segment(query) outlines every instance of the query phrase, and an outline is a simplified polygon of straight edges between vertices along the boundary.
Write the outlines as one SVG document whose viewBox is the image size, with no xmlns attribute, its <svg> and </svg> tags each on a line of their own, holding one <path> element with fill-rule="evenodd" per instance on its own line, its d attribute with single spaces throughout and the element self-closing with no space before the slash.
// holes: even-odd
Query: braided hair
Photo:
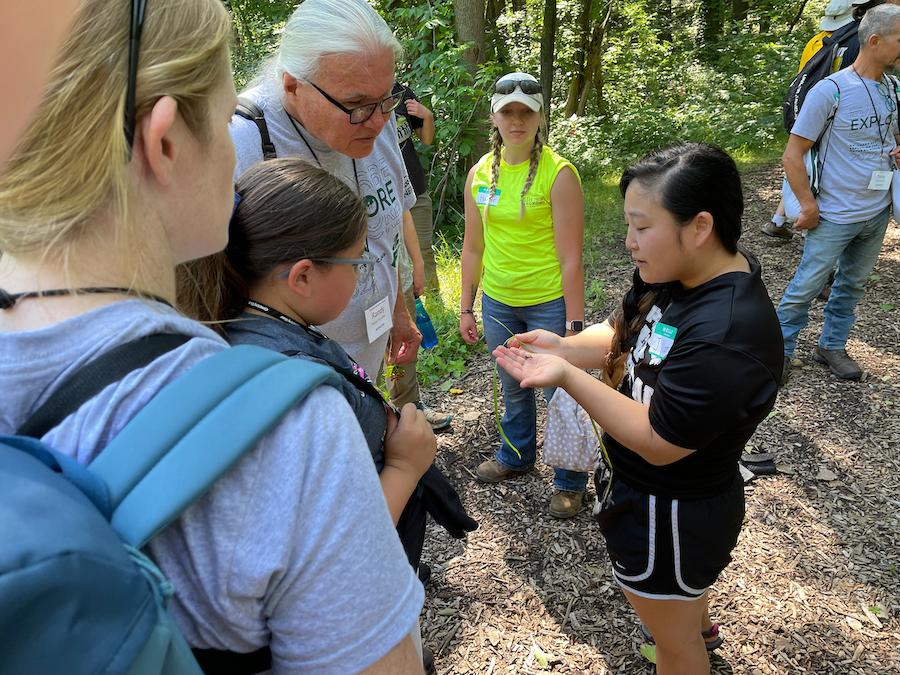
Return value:
<svg viewBox="0 0 900 675">
<path fill-rule="evenodd" d="M 489 195 L 483 211 L 483 221 L 487 223 L 487 214 L 489 206 L 495 195 L 501 161 L 502 138 L 498 129 L 495 125 L 491 130 L 490 143 L 492 157 L 491 170 L 491 177 Z M 539 165 L 544 144 L 542 136 L 542 131 L 539 127 L 536 133 L 534 143 L 529 156 L 529 169 L 520 197 L 520 218 L 524 217 L 525 207 L 525 196 L 533 184 Z"/>
</svg>

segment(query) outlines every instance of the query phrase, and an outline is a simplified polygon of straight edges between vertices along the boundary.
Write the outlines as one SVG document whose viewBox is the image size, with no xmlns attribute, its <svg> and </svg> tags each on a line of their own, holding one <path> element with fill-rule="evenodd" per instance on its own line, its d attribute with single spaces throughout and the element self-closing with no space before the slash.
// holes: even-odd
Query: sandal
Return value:
<svg viewBox="0 0 900 675">
<path fill-rule="evenodd" d="M 720 633 L 720 625 L 714 623 L 709 630 L 701 632 L 707 651 L 711 652 L 717 649 L 723 644 L 724 640 Z M 643 636 L 648 643 L 655 645 L 655 642 L 649 630 L 645 625 L 641 624 L 641 631 Z"/>
</svg>

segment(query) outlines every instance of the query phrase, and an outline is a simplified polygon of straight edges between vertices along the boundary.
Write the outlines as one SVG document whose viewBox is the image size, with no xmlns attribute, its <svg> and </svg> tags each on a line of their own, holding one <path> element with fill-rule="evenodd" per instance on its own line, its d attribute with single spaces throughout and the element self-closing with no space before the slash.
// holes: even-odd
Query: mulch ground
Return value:
<svg viewBox="0 0 900 675">
<path fill-rule="evenodd" d="M 713 673 L 900 673 L 900 493 L 900 418 L 900 228 L 891 223 L 879 261 L 860 306 L 848 350 L 867 371 L 862 382 L 841 382 L 810 358 L 821 324 L 823 302 L 814 303 L 809 328 L 802 334 L 792 379 L 779 395 L 774 414 L 762 424 L 749 443 L 755 450 L 775 453 L 779 474 L 746 485 L 747 515 L 733 561 L 711 591 L 712 620 L 722 623 L 726 642 L 711 660 Z M 553 484 L 551 470 L 540 462 L 535 472 L 505 484 L 486 486 L 474 481 L 474 468 L 493 453 L 497 435 L 492 413 L 491 366 L 485 353 L 472 360 L 455 396 L 430 390 L 429 403 L 456 416 L 451 434 L 440 435 L 438 462 L 457 487 L 470 514 L 480 521 L 480 528 L 463 541 L 453 540 L 431 523 L 424 558 L 432 567 L 422 625 L 425 642 L 435 653 L 438 673 L 652 673 L 655 668 L 639 656 L 640 636 L 637 620 L 612 578 L 605 547 L 588 509 L 569 521 L 556 521 L 546 511 Z M 801 238 L 776 247 L 758 231 L 777 204 L 780 177 L 776 167 L 751 171 L 744 177 L 747 206 L 743 243 L 760 258 L 772 302 L 777 302 L 801 256 Z M 620 241 L 621 255 L 603 268 L 587 270 L 588 277 L 602 279 L 607 292 L 605 306 L 588 307 L 588 319 L 603 320 L 627 286 L 631 270 Z"/>
</svg>

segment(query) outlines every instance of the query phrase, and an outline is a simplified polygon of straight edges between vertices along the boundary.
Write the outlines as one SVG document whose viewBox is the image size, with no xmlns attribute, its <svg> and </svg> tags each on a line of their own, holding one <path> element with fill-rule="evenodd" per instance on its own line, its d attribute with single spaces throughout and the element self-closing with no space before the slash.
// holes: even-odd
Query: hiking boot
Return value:
<svg viewBox="0 0 900 675">
<path fill-rule="evenodd" d="M 813 358 L 816 362 L 826 364 L 834 375 L 841 379 L 854 380 L 859 380 L 862 375 L 862 370 L 859 366 L 847 353 L 845 349 L 824 349 L 817 346 L 813 354 Z"/>
<path fill-rule="evenodd" d="M 792 359 L 788 356 L 784 356 L 783 366 L 783 370 L 780 382 L 779 387 L 785 386 L 788 381 L 790 377 L 792 366 Z"/>
<path fill-rule="evenodd" d="M 495 483 L 517 477 L 525 473 L 529 470 L 520 471 L 514 470 L 503 465 L 494 459 L 490 459 L 481 463 L 476 470 L 476 476 L 479 481 L 487 483 Z"/>
<path fill-rule="evenodd" d="M 450 427 L 453 418 L 452 415 L 433 410 L 426 406 L 420 401 L 415 403 L 416 408 L 423 412 L 425 418 L 431 426 L 434 432 L 442 431 Z"/>
<path fill-rule="evenodd" d="M 761 228 L 762 233 L 770 237 L 783 241 L 788 241 L 792 239 L 793 235 L 789 225 L 787 224 L 779 226 L 774 222 L 771 221 Z"/>
<path fill-rule="evenodd" d="M 570 518 L 576 515 L 583 508 L 584 502 L 584 491 L 561 491 L 556 492 L 551 498 L 549 508 L 550 515 L 555 518 L 562 519 Z"/>
</svg>

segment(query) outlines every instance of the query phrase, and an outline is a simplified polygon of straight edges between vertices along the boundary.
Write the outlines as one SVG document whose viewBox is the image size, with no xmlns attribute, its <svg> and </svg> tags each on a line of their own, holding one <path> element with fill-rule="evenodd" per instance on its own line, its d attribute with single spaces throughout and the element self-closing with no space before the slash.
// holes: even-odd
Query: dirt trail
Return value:
<svg viewBox="0 0 900 675">
<path fill-rule="evenodd" d="M 822 302 L 814 305 L 810 327 L 802 336 L 797 355 L 803 362 L 776 403 L 776 414 L 764 422 L 750 442 L 755 448 L 775 454 L 781 473 L 747 485 L 747 518 L 733 560 L 711 592 L 713 620 L 722 623 L 726 642 L 713 659 L 714 673 L 900 673 L 900 500 L 897 489 L 900 472 L 900 388 L 900 229 L 891 223 L 877 267 L 858 310 L 859 318 L 847 347 L 868 373 L 861 383 L 840 382 L 809 358 L 821 325 Z M 650 673 L 654 669 L 637 654 L 641 640 L 636 619 L 613 581 L 602 539 L 588 511 L 563 523 L 550 518 L 545 508 L 552 489 L 551 471 L 543 464 L 523 479 L 488 487 L 474 482 L 474 467 L 493 452 L 496 434 L 491 408 L 491 373 L 486 354 L 476 358 L 460 385 L 465 394 L 455 397 L 429 391 L 435 406 L 455 413 L 454 433 L 439 437 L 439 461 L 481 527 L 464 542 L 453 540 L 431 524 L 424 557 L 434 571 L 427 593 L 423 630 L 441 674 L 542 672 L 534 648 L 550 656 L 544 673 Z M 769 167 L 745 175 L 747 205 L 743 243 L 759 257 L 773 302 L 779 299 L 803 250 L 801 238 L 776 248 L 758 231 L 777 203 L 778 170 Z M 604 269 L 587 270 L 589 277 L 604 279 L 607 306 L 589 308 L 589 319 L 601 320 L 628 284 L 630 269 L 620 241 L 621 256 Z"/>
</svg>

